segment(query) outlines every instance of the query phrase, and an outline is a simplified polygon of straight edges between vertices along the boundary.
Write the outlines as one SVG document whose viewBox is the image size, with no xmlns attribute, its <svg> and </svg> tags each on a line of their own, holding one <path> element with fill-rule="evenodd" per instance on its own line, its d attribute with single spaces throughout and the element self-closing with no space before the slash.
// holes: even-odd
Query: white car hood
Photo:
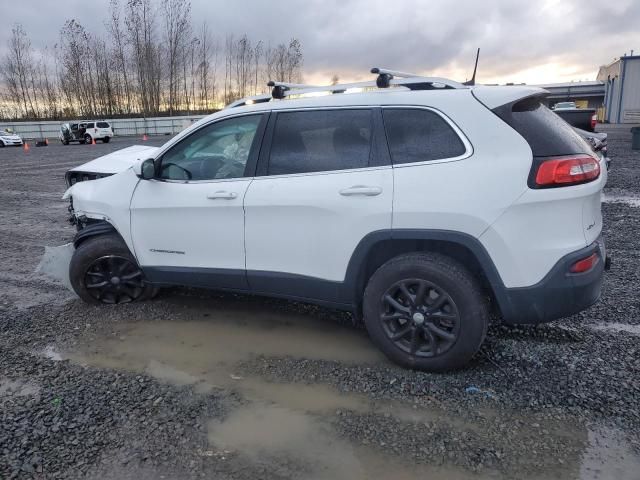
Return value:
<svg viewBox="0 0 640 480">
<path fill-rule="evenodd" d="M 136 161 L 154 157 L 160 147 L 155 147 L 140 145 L 134 145 L 100 157 L 70 170 L 71 171 L 78 171 L 96 173 L 109 173 L 113 174 L 121 172 L 131 167 Z"/>
</svg>

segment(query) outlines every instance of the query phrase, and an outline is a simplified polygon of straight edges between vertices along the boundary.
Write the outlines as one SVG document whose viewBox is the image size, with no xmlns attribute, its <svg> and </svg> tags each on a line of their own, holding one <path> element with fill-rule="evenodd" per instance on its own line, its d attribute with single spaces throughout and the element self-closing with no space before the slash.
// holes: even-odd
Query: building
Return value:
<svg viewBox="0 0 640 480">
<path fill-rule="evenodd" d="M 600 67 L 597 79 L 605 84 L 604 110 L 604 121 L 611 123 L 631 123 L 640 124 L 640 56 L 622 56 L 608 65 Z"/>
<path fill-rule="evenodd" d="M 605 95 L 605 84 L 601 81 L 576 81 L 578 82 L 557 83 L 538 85 L 534 85 L 547 90 L 550 94 L 545 98 L 545 102 L 549 108 L 559 102 L 574 101 L 579 108 L 586 108 L 599 109 L 603 106 Z"/>
</svg>

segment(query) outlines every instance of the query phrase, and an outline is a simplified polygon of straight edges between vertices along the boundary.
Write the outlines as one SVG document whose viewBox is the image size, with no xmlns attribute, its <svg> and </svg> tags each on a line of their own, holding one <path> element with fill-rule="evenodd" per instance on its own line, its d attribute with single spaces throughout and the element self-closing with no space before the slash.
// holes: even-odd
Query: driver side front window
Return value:
<svg viewBox="0 0 640 480">
<path fill-rule="evenodd" d="M 162 156 L 160 178 L 164 179 L 190 181 L 239 178 L 243 176 L 254 138 L 261 120 L 262 115 L 248 115 L 220 121 L 200 129 L 174 146 Z"/>
</svg>

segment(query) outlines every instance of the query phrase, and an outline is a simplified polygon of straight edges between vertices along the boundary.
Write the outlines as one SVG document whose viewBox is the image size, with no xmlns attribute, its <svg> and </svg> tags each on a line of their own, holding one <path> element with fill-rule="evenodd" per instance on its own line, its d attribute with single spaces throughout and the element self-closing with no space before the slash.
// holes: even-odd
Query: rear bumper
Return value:
<svg viewBox="0 0 640 480">
<path fill-rule="evenodd" d="M 585 248 L 569 254 L 562 258 L 538 284 L 528 287 L 506 289 L 500 303 L 503 319 L 507 324 L 532 324 L 548 322 L 556 319 L 570 316 L 583 310 L 595 303 L 600 296 L 605 266 L 609 263 L 601 236 L 597 241 Z M 571 266 L 577 261 L 589 256 L 597 252 L 599 260 L 591 270 L 578 274 L 570 273 Z"/>
</svg>

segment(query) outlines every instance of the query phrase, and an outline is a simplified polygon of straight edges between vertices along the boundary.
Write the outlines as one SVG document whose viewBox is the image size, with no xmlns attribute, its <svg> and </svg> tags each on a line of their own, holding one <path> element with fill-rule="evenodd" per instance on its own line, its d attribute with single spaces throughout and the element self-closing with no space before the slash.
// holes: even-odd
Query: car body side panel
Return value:
<svg viewBox="0 0 640 480">
<path fill-rule="evenodd" d="M 523 195 L 494 223 L 484 233 L 480 239 L 492 258 L 507 288 L 531 286 L 543 279 L 560 258 L 593 243 L 601 235 L 602 225 L 602 217 L 600 209 L 601 192 L 606 180 L 606 168 L 602 165 L 600 178 L 596 181 L 581 185 L 567 187 L 535 190 L 531 188 Z"/>
<path fill-rule="evenodd" d="M 532 162 L 532 151 L 524 139 L 469 94 L 466 98 L 456 97 L 441 103 L 434 101 L 431 106 L 441 111 L 455 123 L 468 139 L 471 150 L 465 159 L 394 165 L 394 188 L 393 229 L 431 229 L 457 231 L 478 238 L 527 188 L 526 182 Z"/>
</svg>

